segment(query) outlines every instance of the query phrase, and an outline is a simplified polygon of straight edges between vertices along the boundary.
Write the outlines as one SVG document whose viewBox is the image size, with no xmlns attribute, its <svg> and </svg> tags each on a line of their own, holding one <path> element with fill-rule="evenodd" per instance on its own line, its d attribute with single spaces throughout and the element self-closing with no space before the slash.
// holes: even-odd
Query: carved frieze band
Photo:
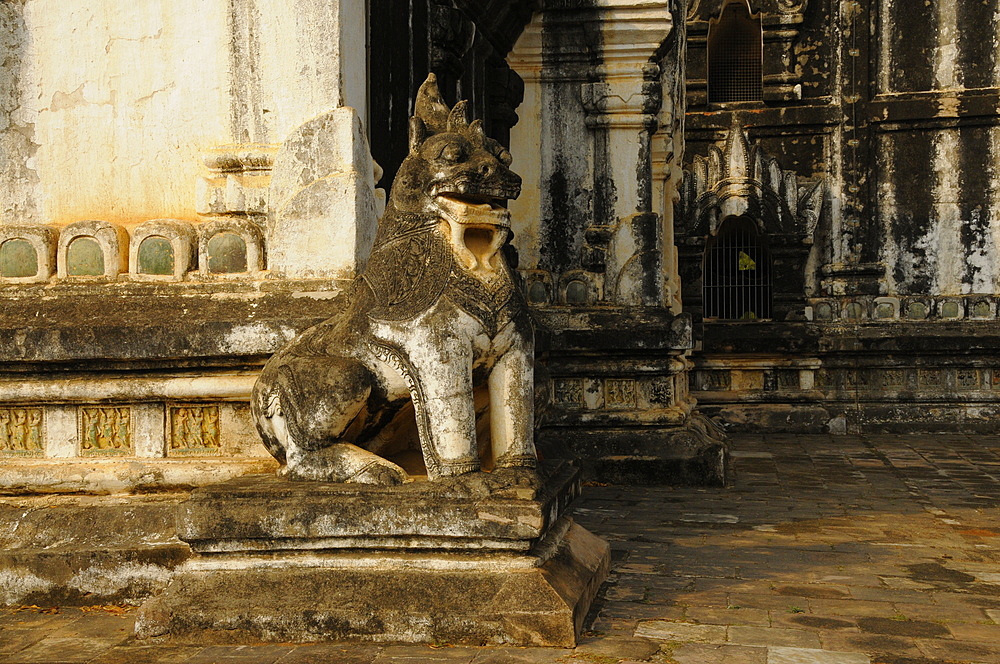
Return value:
<svg viewBox="0 0 1000 664">
<path fill-rule="evenodd" d="M 658 376 L 650 378 L 614 377 L 602 378 L 589 378 L 567 377 L 553 379 L 552 392 L 554 404 L 558 407 L 573 409 L 602 410 L 632 410 L 645 407 L 664 408 L 673 405 L 675 398 L 673 378 L 668 376 Z"/>
<path fill-rule="evenodd" d="M 137 431 L 146 439 L 165 439 L 165 450 L 158 453 L 153 449 L 139 456 L 179 456 L 220 454 L 222 447 L 222 427 L 220 404 L 167 404 L 165 410 L 165 429 L 161 418 L 144 418 L 138 423 L 134 407 L 127 404 L 108 405 L 83 405 L 75 408 L 77 442 L 76 453 L 80 457 L 121 456 L 136 456 L 135 442 Z M 47 455 L 65 456 L 65 450 L 61 453 L 47 449 L 46 436 L 54 436 L 68 443 L 72 436 L 72 420 L 69 421 L 70 431 L 63 431 L 58 424 L 59 420 L 53 420 L 54 431 L 47 431 L 46 407 L 40 404 L 20 405 L 0 405 L 0 457 L 43 457 Z M 152 426 L 159 430 L 147 430 L 143 426 Z M 65 406 L 53 406 L 61 410 Z"/>
<path fill-rule="evenodd" d="M 867 320 L 883 321 L 894 320 L 935 322 L 964 320 L 977 321 L 996 321 L 1000 308 L 1000 297 L 988 294 L 969 294 L 971 295 L 878 297 L 872 296 L 842 296 L 810 299 L 806 314 L 813 322 L 833 324 L 846 322 L 851 323 Z"/>
<path fill-rule="evenodd" d="M 153 219 L 127 230 L 119 225 L 97 220 L 80 221 L 57 229 L 43 225 L 22 225 L 0 224 L 0 283 L 36 283 L 56 279 L 70 282 L 105 281 L 126 278 L 139 281 L 158 280 L 176 281 L 193 278 L 196 273 L 203 279 L 252 277 L 264 269 L 264 238 L 256 222 L 238 217 L 218 217 L 196 224 L 176 219 Z"/>
<path fill-rule="evenodd" d="M 910 392 L 939 393 L 1000 391 L 1000 367 L 986 368 L 972 367 L 954 368 L 876 367 L 862 369 L 835 367 L 813 369 L 768 367 L 751 368 L 736 366 L 727 369 L 716 366 L 710 369 L 700 368 L 691 373 L 691 389 L 699 393 L 717 393 L 796 392 L 816 389 L 838 391 L 882 393 L 904 390 Z"/>
</svg>

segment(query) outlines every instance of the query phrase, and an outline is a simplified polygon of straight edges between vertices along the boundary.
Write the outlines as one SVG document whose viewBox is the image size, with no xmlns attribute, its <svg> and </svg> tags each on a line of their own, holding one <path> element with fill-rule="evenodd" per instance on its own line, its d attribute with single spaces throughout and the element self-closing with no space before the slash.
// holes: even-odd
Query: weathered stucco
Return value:
<svg viewBox="0 0 1000 664">
<path fill-rule="evenodd" d="M 760 2 L 764 35 L 764 98 L 759 102 L 707 105 L 703 90 L 707 21 L 718 13 L 721 1 L 693 3 L 689 17 L 687 146 L 688 162 L 698 163 L 725 140 L 727 125 L 738 122 L 756 143 L 803 179 L 824 178 L 829 191 L 808 258 L 775 257 L 775 309 L 790 309 L 772 323 L 705 321 L 700 326 L 702 251 L 690 251 L 685 268 L 684 249 L 712 240 L 710 232 L 678 230 L 685 307 L 694 314 L 703 352 L 696 354 L 692 389 L 706 410 L 737 428 L 786 431 L 995 430 L 999 399 L 992 370 L 998 345 L 993 332 L 1000 293 L 1000 273 L 995 256 L 1000 236 L 1000 132 L 996 126 L 1000 99 L 1000 2 L 924 2 L 885 0 L 874 3 L 812 0 L 800 3 Z M 780 97 L 781 82 L 801 81 L 802 99 Z M 790 70 L 774 50 L 788 38 L 786 52 L 796 52 L 797 66 Z M 782 240 L 770 231 L 763 237 L 774 253 Z"/>
<path fill-rule="evenodd" d="M 3 146 L 0 179 L 5 185 L 4 222 L 66 223 L 87 218 L 129 223 L 160 217 L 195 219 L 194 200 L 201 151 L 218 144 L 279 142 L 297 125 L 322 112 L 350 102 L 365 116 L 364 33 L 349 27 L 364 21 L 360 3 L 286 2 L 231 2 L 227 0 L 122 3 L 112 0 L 71 4 L 54 0 L 23 0 L 2 4 L 0 32 L 5 54 L 0 82 L 0 140 Z"/>
</svg>

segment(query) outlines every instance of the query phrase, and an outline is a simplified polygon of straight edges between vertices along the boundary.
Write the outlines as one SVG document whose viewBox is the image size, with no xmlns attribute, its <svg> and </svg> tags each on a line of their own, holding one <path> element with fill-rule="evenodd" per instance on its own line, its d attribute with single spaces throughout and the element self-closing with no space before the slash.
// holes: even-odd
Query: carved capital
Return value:
<svg viewBox="0 0 1000 664">
<path fill-rule="evenodd" d="M 540 10 L 522 34 L 510 56 L 510 63 L 522 77 L 530 78 L 534 71 L 541 78 L 589 80 L 618 76 L 635 77 L 650 61 L 655 61 L 657 53 L 673 32 L 673 2 L 669 0 L 605 0 L 595 3 L 578 0 L 546 0 L 541 3 Z"/>
<path fill-rule="evenodd" d="M 631 79 L 613 78 L 594 83 L 585 83 L 580 86 L 581 101 L 586 112 L 587 126 L 592 128 L 612 126 L 623 127 L 641 127 L 653 132 L 657 126 L 657 116 L 662 103 L 662 88 L 657 78 L 659 67 L 648 62 L 643 69 L 643 77 Z"/>
</svg>

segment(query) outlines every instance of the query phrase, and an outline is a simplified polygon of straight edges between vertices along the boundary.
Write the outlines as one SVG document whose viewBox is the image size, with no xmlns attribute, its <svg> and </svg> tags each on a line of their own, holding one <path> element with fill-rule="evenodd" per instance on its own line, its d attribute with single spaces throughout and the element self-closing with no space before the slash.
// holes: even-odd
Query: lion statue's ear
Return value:
<svg viewBox="0 0 1000 664">
<path fill-rule="evenodd" d="M 409 149 L 411 153 L 417 152 L 422 144 L 427 139 L 427 129 L 423 121 L 418 117 L 415 116 L 410 118 L 409 125 Z"/>
<path fill-rule="evenodd" d="M 480 146 L 484 146 L 485 144 L 486 137 L 482 121 L 476 118 L 469 127 L 467 135 L 474 144 Z"/>
<path fill-rule="evenodd" d="M 435 74 L 429 73 L 427 78 L 418 90 L 414 108 L 414 115 L 422 121 L 431 134 L 445 132 L 449 116 L 449 109 L 442 97 L 438 88 Z"/>
<path fill-rule="evenodd" d="M 467 114 L 467 108 L 468 104 L 466 100 L 462 100 L 457 103 L 450 112 L 448 118 L 446 128 L 448 132 L 454 132 L 458 133 L 467 128 L 469 125 Z"/>
</svg>

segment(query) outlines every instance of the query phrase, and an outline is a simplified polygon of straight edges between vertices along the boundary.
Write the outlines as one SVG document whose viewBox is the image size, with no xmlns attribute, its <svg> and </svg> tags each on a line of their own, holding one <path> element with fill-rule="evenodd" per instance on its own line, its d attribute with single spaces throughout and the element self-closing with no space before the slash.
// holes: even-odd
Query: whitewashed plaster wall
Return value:
<svg viewBox="0 0 1000 664">
<path fill-rule="evenodd" d="M 195 219 L 195 189 L 202 150 L 224 143 L 279 143 L 294 127 L 329 109 L 350 103 L 365 117 L 364 3 L 314 0 L 73 0 L 13 0 L 0 3 L 0 44 L 5 54 L 0 74 L 0 220 L 4 223 L 67 223 L 88 217 L 129 224 L 152 218 Z"/>
</svg>

